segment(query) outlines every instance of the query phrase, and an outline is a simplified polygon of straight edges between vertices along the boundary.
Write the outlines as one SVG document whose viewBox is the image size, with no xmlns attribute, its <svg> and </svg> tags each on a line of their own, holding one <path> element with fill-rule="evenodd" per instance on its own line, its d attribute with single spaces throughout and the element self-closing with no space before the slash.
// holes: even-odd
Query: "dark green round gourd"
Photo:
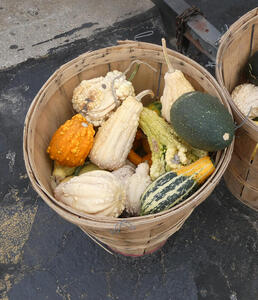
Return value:
<svg viewBox="0 0 258 300">
<path fill-rule="evenodd" d="M 233 139 L 235 127 L 232 116 L 230 114 L 223 104 L 219 100 L 219 99 L 208 94 L 197 91 L 185 93 L 174 102 L 170 111 L 170 117 L 171 125 L 179 136 L 192 146 L 196 148 L 208 151 L 215 151 L 223 149 L 230 145 Z"/>
<path fill-rule="evenodd" d="M 248 61 L 245 67 L 245 71 L 247 78 L 248 82 L 249 82 L 253 84 L 258 85 L 258 51 L 256 51 L 248 60 Z"/>
</svg>

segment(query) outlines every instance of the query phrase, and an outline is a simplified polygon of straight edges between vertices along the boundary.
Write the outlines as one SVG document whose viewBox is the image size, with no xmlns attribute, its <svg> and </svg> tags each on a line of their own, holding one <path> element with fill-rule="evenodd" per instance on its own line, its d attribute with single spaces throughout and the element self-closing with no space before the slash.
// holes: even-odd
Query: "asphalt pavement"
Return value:
<svg viewBox="0 0 258 300">
<path fill-rule="evenodd" d="M 168 35 L 167 24 L 163 22 L 160 12 L 154 4 L 149 1 L 123 1 L 94 1 L 85 1 L 91 9 L 88 18 L 79 17 L 79 21 L 63 27 L 53 25 L 48 35 L 44 31 L 44 22 L 48 17 L 54 22 L 55 15 L 67 17 L 67 13 L 72 13 L 72 1 L 46 1 L 47 8 L 42 8 L 43 1 L 25 1 L 24 7 L 17 1 L 7 1 L 0 4 L 0 14 L 11 14 L 0 21 L 1 68 L 0 73 L 0 213 L 0 299 L 6 300 L 63 299 L 111 299 L 132 300 L 136 299 L 207 300 L 258 300 L 258 214 L 232 196 L 222 179 L 214 191 L 201 205 L 197 207 L 179 231 L 173 235 L 161 249 L 153 254 L 137 258 L 109 254 L 87 237 L 79 228 L 63 219 L 47 206 L 31 187 L 23 162 L 22 143 L 23 125 L 26 114 L 31 102 L 43 84 L 59 66 L 85 52 L 115 44 L 118 39 L 136 39 L 139 34 L 148 31 L 153 33 L 139 40 L 160 44 L 161 37 Z M 198 6 L 209 20 L 222 32 L 243 14 L 257 5 L 257 1 L 249 0 L 245 1 L 233 0 L 221 3 L 202 0 L 198 1 L 190 0 L 189 4 Z M 214 68 L 205 57 L 190 45 L 187 55 L 194 59 L 214 74 Z M 22 35 L 29 34 L 32 27 L 31 36 L 37 36 L 22 45 Z M 80 16 L 79 8 L 83 1 L 74 1 L 74 8 Z M 23 24 L 31 22 L 32 26 L 20 28 L 15 22 Z M 34 26 L 37 22 L 43 24 L 35 35 Z M 37 44 L 38 52 L 31 51 L 33 44 Z M 114 11 L 116 6 L 116 14 L 111 17 L 107 12 Z M 170 35 L 170 46 L 174 47 L 174 39 Z M 171 17 L 171 27 L 176 21 Z M 4 35 L 3 31 L 16 33 Z M 94 14 L 94 8 L 100 15 Z M 29 16 L 27 22 L 24 14 Z M 36 17 L 42 12 L 42 17 Z M 10 42 L 9 35 L 13 38 Z"/>
</svg>

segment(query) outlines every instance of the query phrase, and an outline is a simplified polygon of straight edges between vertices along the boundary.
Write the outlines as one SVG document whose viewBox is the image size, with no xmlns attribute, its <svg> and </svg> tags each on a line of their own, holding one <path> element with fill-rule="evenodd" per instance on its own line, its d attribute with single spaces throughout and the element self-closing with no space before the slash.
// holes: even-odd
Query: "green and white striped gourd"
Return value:
<svg viewBox="0 0 258 300">
<path fill-rule="evenodd" d="M 203 182 L 214 172 L 215 168 L 212 162 L 208 156 L 206 156 L 187 166 L 182 168 L 176 172 L 172 171 L 164 174 L 159 177 L 153 182 L 149 185 L 141 197 L 141 215 L 154 214 L 162 211 L 167 210 L 184 200 L 194 193 Z"/>
</svg>

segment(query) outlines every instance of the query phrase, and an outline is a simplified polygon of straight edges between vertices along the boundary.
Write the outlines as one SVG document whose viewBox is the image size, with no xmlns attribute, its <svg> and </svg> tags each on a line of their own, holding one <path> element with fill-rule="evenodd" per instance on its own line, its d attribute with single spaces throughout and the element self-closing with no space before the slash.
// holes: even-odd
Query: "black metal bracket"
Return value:
<svg viewBox="0 0 258 300">
<path fill-rule="evenodd" d="M 186 28 L 184 34 L 185 38 L 186 38 L 211 60 L 215 63 L 216 55 L 218 47 L 218 43 L 221 37 L 221 32 L 216 29 L 205 17 L 200 14 L 190 17 L 186 23 Z M 183 15 L 184 12 L 191 9 L 192 7 L 182 0 L 162 0 L 160 1 L 153 1 L 156 5 L 161 6 L 164 12 L 166 7 L 174 12 L 178 16 Z"/>
</svg>

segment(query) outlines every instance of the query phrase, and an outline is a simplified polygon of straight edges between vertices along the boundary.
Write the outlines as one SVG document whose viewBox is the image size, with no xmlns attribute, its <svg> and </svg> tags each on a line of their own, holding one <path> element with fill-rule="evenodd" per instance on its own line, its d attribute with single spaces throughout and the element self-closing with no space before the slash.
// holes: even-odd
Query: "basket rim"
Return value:
<svg viewBox="0 0 258 300">
<path fill-rule="evenodd" d="M 50 82 L 56 78 L 59 74 L 61 72 L 72 65 L 77 60 L 83 58 L 87 58 L 88 55 L 97 54 L 105 49 L 111 50 L 123 46 L 131 46 L 134 44 L 138 47 L 143 47 L 143 49 L 150 46 L 155 50 L 161 51 L 161 46 L 155 44 L 135 41 L 126 40 L 119 42 L 119 45 L 102 48 L 95 51 L 87 52 L 77 57 L 58 68 L 49 78 L 34 98 L 25 117 L 23 136 L 23 156 L 27 173 L 34 189 L 48 205 L 63 217 L 71 222 L 77 224 L 80 219 L 80 225 L 85 221 L 87 225 L 91 224 L 93 226 L 103 227 L 104 223 L 109 228 L 113 228 L 113 225 L 124 220 L 132 222 L 136 225 L 146 224 L 153 221 L 155 219 L 159 222 L 164 219 L 170 217 L 187 209 L 192 211 L 198 204 L 198 200 L 207 192 L 212 191 L 219 182 L 229 163 L 233 151 L 234 143 L 234 139 L 229 147 L 221 151 L 221 156 L 216 167 L 215 171 L 197 192 L 177 206 L 165 211 L 151 215 L 126 218 L 117 218 L 89 215 L 84 213 L 82 214 L 75 211 L 68 206 L 54 199 L 56 201 L 53 201 L 52 196 L 47 194 L 42 187 L 42 185 L 37 179 L 33 172 L 27 149 L 28 145 L 27 132 L 28 134 L 30 120 L 37 105 L 39 96 L 46 90 Z M 182 54 L 170 49 L 168 49 L 169 56 L 174 56 L 187 62 L 193 66 L 198 68 L 213 84 L 231 115 L 232 115 L 231 107 L 230 106 L 225 98 L 221 88 L 213 76 L 198 63 Z"/>
<path fill-rule="evenodd" d="M 216 57 L 216 77 L 233 111 L 242 122 L 246 117 L 240 110 L 233 100 L 228 90 L 225 86 L 223 78 L 222 61 L 221 61 L 225 51 L 227 50 L 227 47 L 232 40 L 232 38 L 236 35 L 246 26 L 251 22 L 253 18 L 258 19 L 258 6 L 242 16 L 237 21 L 232 24 L 225 34 L 221 37 Z M 248 118 L 243 126 L 246 130 L 250 129 L 255 132 L 258 139 L 258 126 L 253 121 Z"/>
</svg>

